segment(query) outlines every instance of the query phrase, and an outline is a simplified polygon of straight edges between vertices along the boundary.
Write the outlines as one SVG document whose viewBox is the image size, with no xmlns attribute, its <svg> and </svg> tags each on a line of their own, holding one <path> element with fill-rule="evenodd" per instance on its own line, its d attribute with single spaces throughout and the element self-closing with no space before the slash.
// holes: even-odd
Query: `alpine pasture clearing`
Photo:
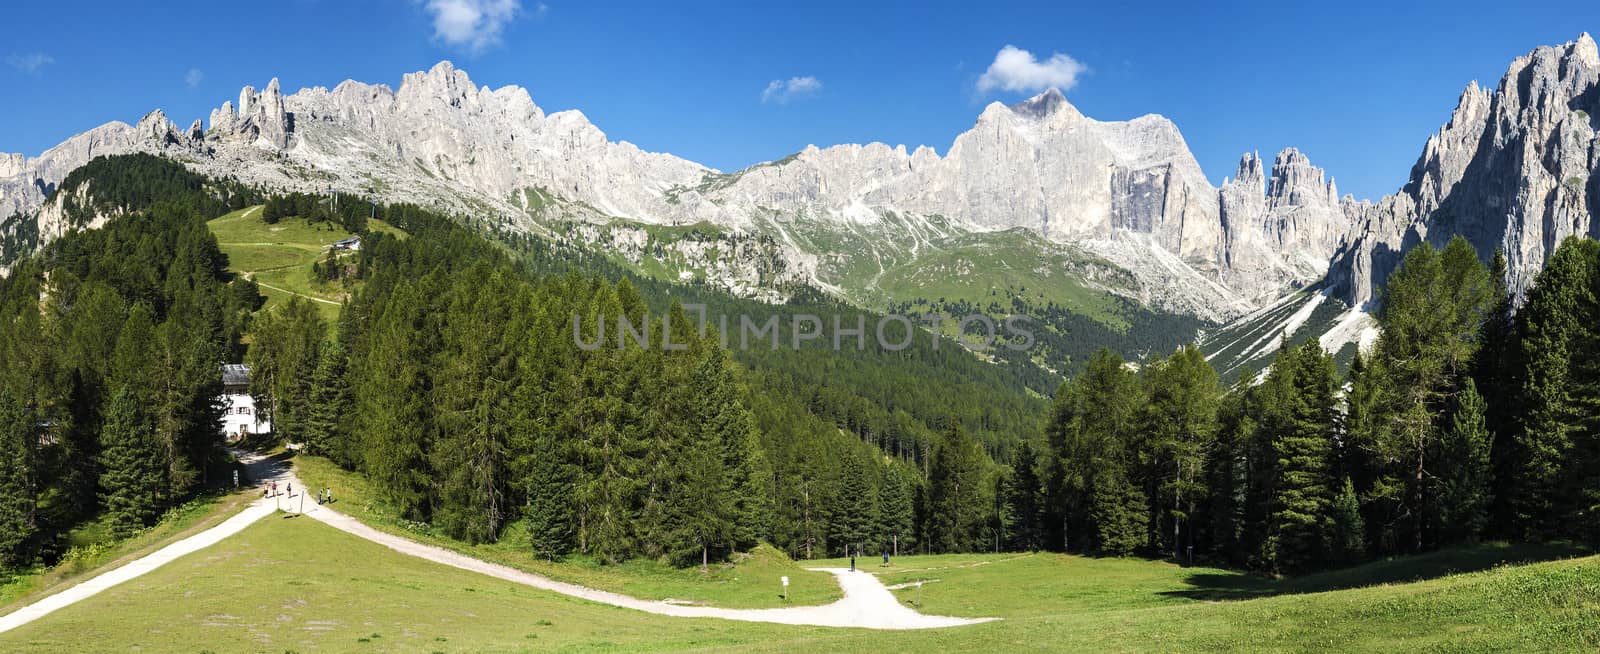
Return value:
<svg viewBox="0 0 1600 654">
<path fill-rule="evenodd" d="M 527 652 L 538 651 L 887 651 L 921 652 L 1032 651 L 1591 651 L 1600 646 L 1600 561 L 1593 557 L 1511 566 L 1408 583 L 1230 601 L 1209 599 L 1225 592 L 1273 593 L 1276 581 L 1229 572 L 1129 559 L 1100 559 L 1048 554 L 900 557 L 884 582 L 922 578 L 921 604 L 928 613 L 989 612 L 1006 620 L 972 626 L 911 632 L 801 627 L 665 617 L 589 603 L 404 556 L 310 520 L 281 515 L 268 518 L 224 542 L 0 637 L 0 650 L 76 653 L 114 642 L 145 651 Z M 1379 580 L 1394 563 L 1362 567 Z M 1339 578 L 1357 583 L 1366 575 L 1358 567 Z M 857 560 L 864 570 L 878 572 L 878 560 Z M 914 587 L 898 591 L 908 603 L 917 600 Z M 1458 553 L 1457 560 L 1482 562 L 1485 558 Z"/>
</svg>

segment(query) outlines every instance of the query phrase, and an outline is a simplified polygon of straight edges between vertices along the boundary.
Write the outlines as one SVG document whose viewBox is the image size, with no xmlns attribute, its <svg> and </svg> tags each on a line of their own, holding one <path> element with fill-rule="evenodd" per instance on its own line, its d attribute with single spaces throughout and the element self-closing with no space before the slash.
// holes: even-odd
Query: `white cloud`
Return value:
<svg viewBox="0 0 1600 654">
<path fill-rule="evenodd" d="M 6 64 L 17 70 L 30 75 L 38 75 L 43 67 L 54 62 L 53 58 L 45 54 L 36 52 L 24 55 L 20 54 L 12 54 L 6 58 Z"/>
<path fill-rule="evenodd" d="M 463 46 L 476 53 L 499 43 L 504 27 L 522 11 L 520 0 L 425 0 L 424 7 L 433 16 L 434 38 L 452 46 Z M 536 13 L 544 13 L 548 7 L 540 2 L 536 7 Z"/>
<path fill-rule="evenodd" d="M 197 87 L 204 80 L 204 73 L 200 70 L 196 68 L 192 68 L 184 75 L 184 81 L 187 86 L 191 88 Z"/>
<path fill-rule="evenodd" d="M 813 76 L 804 76 L 802 77 L 792 77 L 787 80 L 772 80 L 763 91 L 761 95 L 761 103 L 769 103 L 786 104 L 792 99 L 815 94 L 821 90 L 823 86 L 822 82 Z"/>
<path fill-rule="evenodd" d="M 1052 87 L 1065 91 L 1075 86 L 1078 77 L 1089 71 L 1086 66 L 1067 55 L 1060 53 L 1053 53 L 1048 60 L 1041 62 L 1030 52 L 1007 44 L 997 54 L 993 62 L 978 80 L 977 88 L 980 93 L 987 93 L 996 89 L 1012 92 L 1026 92 L 1037 91 Z"/>
</svg>

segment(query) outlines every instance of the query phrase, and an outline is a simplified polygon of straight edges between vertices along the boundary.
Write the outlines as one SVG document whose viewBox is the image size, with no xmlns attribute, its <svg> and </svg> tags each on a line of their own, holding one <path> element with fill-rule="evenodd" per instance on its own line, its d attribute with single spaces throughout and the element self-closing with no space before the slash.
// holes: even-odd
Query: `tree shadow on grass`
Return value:
<svg viewBox="0 0 1600 654">
<path fill-rule="evenodd" d="M 1161 593 L 1168 596 L 1211 601 L 1239 600 L 1278 595 L 1321 592 L 1384 584 L 1416 582 L 1455 574 L 1479 571 L 1505 565 L 1518 565 L 1563 559 L 1594 554 L 1592 550 L 1569 543 L 1526 544 L 1486 543 L 1478 545 L 1458 547 L 1417 555 L 1392 558 L 1344 568 L 1279 579 L 1251 573 L 1195 573 L 1184 581 L 1194 588 Z"/>
</svg>

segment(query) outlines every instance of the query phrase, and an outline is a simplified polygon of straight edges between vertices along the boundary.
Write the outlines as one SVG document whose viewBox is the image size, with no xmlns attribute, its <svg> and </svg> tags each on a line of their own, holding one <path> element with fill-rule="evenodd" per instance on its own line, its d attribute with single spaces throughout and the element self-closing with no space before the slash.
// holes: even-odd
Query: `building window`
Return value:
<svg viewBox="0 0 1600 654">
<path fill-rule="evenodd" d="M 238 407 L 238 415 L 250 415 L 251 411 L 250 407 Z"/>
</svg>

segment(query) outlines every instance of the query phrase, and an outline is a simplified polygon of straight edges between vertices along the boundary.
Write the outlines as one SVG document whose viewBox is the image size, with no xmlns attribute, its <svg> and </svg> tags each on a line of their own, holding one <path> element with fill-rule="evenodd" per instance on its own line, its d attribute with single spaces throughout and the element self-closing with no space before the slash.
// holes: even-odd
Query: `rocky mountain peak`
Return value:
<svg viewBox="0 0 1600 654">
<path fill-rule="evenodd" d="M 1484 256 L 1498 248 L 1506 253 L 1508 286 L 1520 293 L 1526 289 L 1550 252 L 1567 236 L 1595 233 L 1600 224 L 1595 198 L 1600 196 L 1600 148 L 1593 117 L 1600 109 L 1600 60 L 1593 38 L 1586 34 L 1562 46 L 1538 48 L 1513 61 L 1493 92 L 1469 84 L 1448 123 L 1428 140 L 1407 184 L 1396 194 L 1369 205 L 1350 205 L 1362 228 L 1332 262 L 1328 282 L 1353 304 L 1369 303 L 1406 248 L 1422 240 L 1440 246 L 1459 233 Z"/>
<path fill-rule="evenodd" d="M 1600 66 L 1600 49 L 1589 32 L 1583 32 L 1571 46 L 1572 55 L 1592 66 Z"/>
<path fill-rule="evenodd" d="M 1076 117 L 1083 116 L 1064 96 L 1057 88 L 1052 87 L 1034 96 L 1007 107 L 1014 113 L 1020 116 L 1033 119 L 1042 119 L 1053 116 L 1060 112 L 1069 112 L 1065 115 Z"/>
<path fill-rule="evenodd" d="M 1275 158 L 1267 193 L 1269 207 L 1314 205 L 1319 206 L 1334 206 L 1338 204 L 1337 193 L 1331 182 L 1326 179 L 1325 171 L 1312 165 L 1308 157 L 1297 149 L 1291 147 L 1280 151 Z"/>
</svg>

